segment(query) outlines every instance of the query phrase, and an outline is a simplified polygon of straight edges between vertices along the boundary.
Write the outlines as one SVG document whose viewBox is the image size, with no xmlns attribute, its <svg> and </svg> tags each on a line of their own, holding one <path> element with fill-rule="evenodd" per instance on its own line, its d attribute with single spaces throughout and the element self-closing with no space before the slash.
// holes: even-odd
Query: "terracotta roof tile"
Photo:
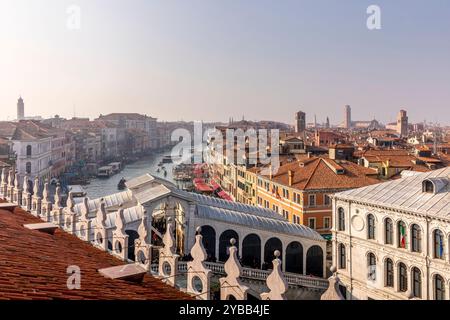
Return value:
<svg viewBox="0 0 450 320">
<path fill-rule="evenodd" d="M 52 235 L 24 228 L 23 223 L 37 223 L 42 221 L 17 207 L 13 213 L 0 209 L 0 299 L 192 299 L 187 295 L 165 284 L 150 275 L 145 275 L 143 283 L 133 283 L 122 280 L 110 280 L 98 273 L 97 269 L 124 264 L 123 262 L 104 252 L 59 229 Z M 66 284 L 68 277 L 66 270 L 69 265 L 78 265 L 81 270 L 81 289 L 69 290 Z"/>
</svg>

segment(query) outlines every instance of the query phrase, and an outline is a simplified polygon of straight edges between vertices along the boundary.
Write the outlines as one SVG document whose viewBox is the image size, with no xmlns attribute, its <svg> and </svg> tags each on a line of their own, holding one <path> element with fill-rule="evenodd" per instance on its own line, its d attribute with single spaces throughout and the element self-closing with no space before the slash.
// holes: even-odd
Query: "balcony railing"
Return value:
<svg viewBox="0 0 450 320">
<path fill-rule="evenodd" d="M 289 285 L 296 286 L 306 287 L 318 289 L 324 289 L 324 290 L 328 288 L 328 281 L 325 279 L 313 277 L 292 273 L 286 273 L 285 271 L 284 275 L 286 280 Z M 265 281 L 271 272 L 270 270 L 264 270 L 248 268 L 243 267 L 242 270 L 242 277 L 245 278 L 254 280 Z M 205 266 L 209 269 L 216 274 L 225 275 L 224 265 L 223 263 L 205 262 Z M 183 273 L 187 272 L 187 262 L 178 262 L 178 272 Z M 156 264 L 151 264 L 151 271 L 154 273 L 158 273 L 159 266 Z"/>
</svg>

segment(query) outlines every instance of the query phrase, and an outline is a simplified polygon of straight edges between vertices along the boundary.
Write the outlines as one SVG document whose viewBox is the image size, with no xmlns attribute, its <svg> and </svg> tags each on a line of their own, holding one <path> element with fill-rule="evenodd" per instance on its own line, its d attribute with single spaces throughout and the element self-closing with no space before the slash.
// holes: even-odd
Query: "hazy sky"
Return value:
<svg viewBox="0 0 450 320">
<path fill-rule="evenodd" d="M 301 110 L 307 112 L 307 120 L 312 121 L 315 112 L 320 123 L 329 115 L 332 125 L 343 121 L 343 105 L 351 104 L 354 120 L 376 118 L 384 122 L 392 121 L 401 107 L 407 109 L 411 121 L 438 121 L 450 123 L 450 0 L 415 1 L 347 0 L 312 1 L 292 0 L 101 0 L 0 0 L 0 119 L 15 119 L 18 94 L 24 97 L 27 115 L 95 116 L 111 112 L 140 112 L 165 120 L 213 120 L 226 121 L 230 117 L 257 120 L 265 119 L 292 122 L 294 111 Z M 372 4 L 380 5 L 382 29 L 371 31 L 366 28 L 367 7 Z M 73 3 L 81 8 L 81 30 L 72 30 L 67 27 L 68 14 L 66 10 Z"/>
</svg>

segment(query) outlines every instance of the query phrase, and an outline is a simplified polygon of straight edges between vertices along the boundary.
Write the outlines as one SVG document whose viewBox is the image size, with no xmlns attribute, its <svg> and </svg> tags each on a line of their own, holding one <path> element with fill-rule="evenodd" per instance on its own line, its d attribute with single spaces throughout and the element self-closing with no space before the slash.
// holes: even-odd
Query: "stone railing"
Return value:
<svg viewBox="0 0 450 320">
<path fill-rule="evenodd" d="M 297 286 L 313 288 L 318 289 L 328 289 L 328 280 L 320 278 L 312 277 L 298 274 L 290 273 L 284 273 L 287 283 L 292 286 Z M 243 271 L 242 276 L 243 278 L 261 281 L 265 281 L 269 275 L 271 271 L 257 269 L 247 268 L 243 267 L 242 270 Z M 224 265 L 223 263 L 205 262 L 205 267 L 211 270 L 214 274 L 225 275 Z M 187 270 L 187 262 L 181 261 L 178 264 L 178 273 L 185 273 Z M 151 271 L 154 273 L 158 273 L 158 264 L 151 264 Z"/>
</svg>

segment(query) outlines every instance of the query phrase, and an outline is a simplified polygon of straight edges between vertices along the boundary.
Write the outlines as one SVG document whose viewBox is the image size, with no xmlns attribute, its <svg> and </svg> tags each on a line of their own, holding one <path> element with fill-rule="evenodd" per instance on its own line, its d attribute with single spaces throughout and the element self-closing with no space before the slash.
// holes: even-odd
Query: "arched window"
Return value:
<svg viewBox="0 0 450 320">
<path fill-rule="evenodd" d="M 31 157 L 32 155 L 32 147 L 31 145 L 27 145 L 26 150 L 26 155 L 27 157 Z"/>
<path fill-rule="evenodd" d="M 406 248 L 406 225 L 403 221 L 399 221 L 398 224 L 398 246 L 401 248 Z"/>
<path fill-rule="evenodd" d="M 385 286 L 388 287 L 393 287 L 394 285 L 394 268 L 393 261 L 389 258 L 385 260 Z"/>
<path fill-rule="evenodd" d="M 339 247 L 339 268 L 342 269 L 346 269 L 346 249 L 344 244 L 340 244 Z"/>
<path fill-rule="evenodd" d="M 422 184 L 422 191 L 428 193 L 434 193 L 434 186 L 432 182 L 428 180 L 424 180 Z"/>
<path fill-rule="evenodd" d="M 412 270 L 413 288 L 413 296 L 419 298 L 421 298 L 421 273 L 419 269 L 415 267 L 414 266 Z"/>
<path fill-rule="evenodd" d="M 345 231 L 345 214 L 344 209 L 340 207 L 339 209 L 338 207 L 338 230 L 341 231 Z"/>
<path fill-rule="evenodd" d="M 31 165 L 32 167 L 31 163 L 32 162 L 27 162 L 26 165 L 26 173 L 30 174 L 31 172 L 31 168 L 32 170 Z"/>
<path fill-rule="evenodd" d="M 405 264 L 404 263 L 400 263 L 398 267 L 399 279 L 398 277 L 399 285 L 399 291 L 404 292 L 406 292 L 408 288 L 408 282 L 407 284 L 408 279 L 407 274 L 407 269 Z"/>
<path fill-rule="evenodd" d="M 445 283 L 443 277 L 439 275 L 435 275 L 434 280 L 434 299 L 437 300 L 445 300 Z"/>
<path fill-rule="evenodd" d="M 433 244 L 434 258 L 439 259 L 443 259 L 444 257 L 444 236 L 442 232 L 438 229 L 433 232 L 433 237 L 434 239 Z"/>
<path fill-rule="evenodd" d="M 375 239 L 375 219 L 373 215 L 371 214 L 370 213 L 367 217 L 368 233 L 368 239 Z"/>
<path fill-rule="evenodd" d="M 385 244 L 393 245 L 393 223 L 391 219 L 389 218 L 388 217 L 385 221 Z"/>
<path fill-rule="evenodd" d="M 411 250 L 414 252 L 420 252 L 421 250 L 421 232 L 420 228 L 417 224 L 413 224 L 411 228 Z"/>
<path fill-rule="evenodd" d="M 376 258 L 374 254 L 370 252 L 367 256 L 368 275 L 368 279 L 374 281 L 376 280 Z"/>
</svg>

